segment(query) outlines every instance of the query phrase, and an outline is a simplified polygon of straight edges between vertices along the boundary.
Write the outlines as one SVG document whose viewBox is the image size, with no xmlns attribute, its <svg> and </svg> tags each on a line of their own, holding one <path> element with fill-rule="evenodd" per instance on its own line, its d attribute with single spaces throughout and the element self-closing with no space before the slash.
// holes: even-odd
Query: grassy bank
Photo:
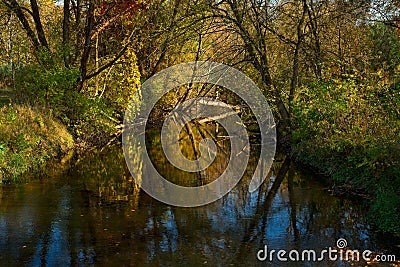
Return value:
<svg viewBox="0 0 400 267">
<path fill-rule="evenodd" d="M 123 57 L 125 64 L 117 66 L 108 72 L 98 76 L 97 79 L 88 80 L 84 90 L 79 91 L 75 88 L 79 73 L 76 68 L 66 68 L 61 64 L 48 65 L 44 64 L 32 64 L 18 68 L 15 73 L 15 78 L 12 83 L 0 84 L 0 182 L 17 182 L 26 172 L 37 171 L 50 159 L 54 159 L 73 148 L 78 151 L 84 151 L 96 146 L 102 147 L 121 133 L 121 124 L 128 101 L 139 86 L 139 74 L 136 64 L 136 57 L 127 55 Z M 3 73 L 3 80 L 11 80 L 11 74 Z M 125 65 L 130 61 L 131 65 Z"/>
<path fill-rule="evenodd" d="M 296 159 L 327 175 L 337 185 L 343 185 L 356 191 L 363 191 L 373 196 L 370 205 L 370 219 L 381 231 L 400 232 L 400 87 L 397 83 L 371 79 L 365 80 L 346 77 L 342 79 L 320 81 L 302 88 L 301 92 L 295 103 L 295 113 L 296 129 L 293 134 L 294 140 L 294 147 L 293 152 Z"/>
<path fill-rule="evenodd" d="M 57 91 L 62 95 L 58 98 L 54 97 L 49 100 L 37 93 L 32 92 L 28 94 L 23 87 L 17 87 L 11 93 L 8 103 L 4 103 L 0 108 L 0 183 L 12 183 L 22 181 L 28 172 L 38 172 L 50 160 L 57 160 L 71 149 L 79 153 L 96 146 L 104 146 L 120 131 L 118 127 L 119 121 L 111 117 L 113 108 L 102 101 L 98 101 L 70 89 Z"/>
<path fill-rule="evenodd" d="M 47 160 L 60 156 L 73 148 L 74 144 L 72 135 L 68 132 L 67 128 L 49 113 L 49 110 L 31 107 L 26 105 L 13 105 L 9 104 L 0 108 L 0 183 L 18 181 L 25 172 L 36 172 L 44 165 Z"/>
</svg>

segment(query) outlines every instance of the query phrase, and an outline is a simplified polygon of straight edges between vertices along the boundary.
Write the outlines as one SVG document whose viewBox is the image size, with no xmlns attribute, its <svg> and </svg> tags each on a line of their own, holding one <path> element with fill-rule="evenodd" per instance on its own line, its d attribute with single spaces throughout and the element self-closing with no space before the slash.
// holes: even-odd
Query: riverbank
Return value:
<svg viewBox="0 0 400 267">
<path fill-rule="evenodd" d="M 324 174 L 335 186 L 336 192 L 347 194 L 357 193 L 357 198 L 370 199 L 370 220 L 381 231 L 399 233 L 400 229 L 400 135 L 400 124 L 399 115 L 400 91 L 396 84 L 378 84 L 371 79 L 367 82 L 354 79 L 341 79 L 321 81 L 302 87 L 294 103 L 293 157 L 297 161 L 312 168 L 315 172 Z M 23 173 L 40 169 L 48 159 L 58 158 L 72 148 L 83 151 L 92 146 L 102 147 L 120 133 L 123 107 L 120 102 L 113 102 L 109 99 L 90 97 L 89 92 L 82 94 L 70 89 L 69 71 L 52 73 L 52 79 L 63 81 L 62 86 L 49 85 L 44 91 L 42 87 L 34 88 L 20 81 L 16 96 L 10 98 L 11 103 L 19 101 L 19 104 L 5 104 L 1 111 L 0 122 L 3 130 L 0 136 L 0 180 L 4 182 L 18 181 Z M 48 76 L 41 78 L 35 71 L 34 77 L 43 83 Z M 28 98 L 22 101 L 21 95 Z M 41 103 L 40 106 L 32 103 Z"/>
<path fill-rule="evenodd" d="M 71 89 L 69 76 L 64 73 L 55 73 L 53 79 L 63 82 L 54 83 L 50 88 L 41 85 L 48 75 L 44 78 L 37 75 L 27 75 L 17 81 L 14 86 L 0 88 L 0 128 L 0 183 L 19 183 L 38 173 L 47 171 L 46 164 L 52 161 L 51 165 L 64 161 L 74 153 L 82 154 L 96 147 L 104 147 L 121 129 L 117 127 L 119 120 L 111 118 L 113 107 L 104 101 L 91 98 L 85 94 L 81 94 Z M 30 81 L 31 76 L 36 78 L 39 82 Z M 58 91 L 50 93 L 54 86 Z"/>
<path fill-rule="evenodd" d="M 349 78 L 343 79 L 320 81 L 302 88 L 295 103 L 295 115 L 296 129 L 293 133 L 293 156 L 297 161 L 310 167 L 315 171 L 323 174 L 338 188 L 346 189 L 342 193 L 360 195 L 360 192 L 373 199 L 369 201 L 369 214 L 371 222 L 381 231 L 400 233 L 400 116 L 399 112 L 400 100 L 400 87 L 394 82 L 374 81 L 371 77 L 368 81 Z"/>
<path fill-rule="evenodd" d="M 52 115 L 50 110 L 44 108 L 34 107 L 27 105 L 8 104 L 0 108 L 0 125 L 1 129 L 0 136 L 0 183 L 19 182 L 22 178 L 23 174 L 30 172 L 38 172 L 45 164 L 48 160 L 60 157 L 65 154 L 70 150 L 74 148 L 74 141 L 72 136 L 68 131 L 66 126 L 61 123 Z"/>
<path fill-rule="evenodd" d="M 276 183 L 272 191 L 269 186 L 263 186 L 252 194 L 248 194 L 248 184 L 252 178 L 252 173 L 247 172 L 237 186 L 222 199 L 199 208 L 186 208 L 174 207 L 155 200 L 143 191 L 138 189 L 125 165 L 124 156 L 119 143 L 100 151 L 95 151 L 75 164 L 74 168 L 46 181 L 37 181 L 17 186 L 11 185 L 0 187 L 0 215 L 3 222 L 0 226 L 0 235 L 7 237 L 0 239 L 0 263 L 5 266 L 19 264 L 45 265 L 50 264 L 64 266 L 74 264 L 107 266 L 144 265 L 157 266 L 161 263 L 170 266 L 187 265 L 202 266 L 206 260 L 209 266 L 230 266 L 233 262 L 238 266 L 262 266 L 267 263 L 256 260 L 257 253 L 267 241 L 269 249 L 306 250 L 313 249 L 318 253 L 324 248 L 331 247 L 335 249 L 338 238 L 347 240 L 349 249 L 362 251 L 371 250 L 374 254 L 399 255 L 397 247 L 400 241 L 389 234 L 377 234 L 367 225 L 364 204 L 344 198 L 338 198 L 326 192 L 318 177 L 292 164 L 285 175 L 285 179 L 266 180 L 266 183 Z M 169 164 L 164 164 L 162 150 L 151 154 L 156 159 L 155 163 L 180 184 L 186 183 L 187 175 L 180 175 L 180 171 Z M 352 262 L 338 261 L 340 265 L 367 266 L 366 262 L 357 260 Z M 159 147 L 160 139 L 155 135 L 149 135 L 149 141 Z M 253 154 L 249 157 L 251 166 L 255 166 L 259 158 Z M 274 162 L 274 168 L 278 173 L 283 162 Z M 331 266 L 332 262 L 324 261 L 315 266 Z M 229 150 L 229 142 L 224 142 L 224 150 Z M 187 150 L 191 148 L 190 143 L 183 143 Z M 298 266 L 300 262 L 294 262 L 292 266 Z M 205 246 L 210 249 L 205 250 L 199 249 Z M 228 161 L 229 155 L 222 154 Z M 275 261 L 271 265 L 280 265 Z"/>
</svg>

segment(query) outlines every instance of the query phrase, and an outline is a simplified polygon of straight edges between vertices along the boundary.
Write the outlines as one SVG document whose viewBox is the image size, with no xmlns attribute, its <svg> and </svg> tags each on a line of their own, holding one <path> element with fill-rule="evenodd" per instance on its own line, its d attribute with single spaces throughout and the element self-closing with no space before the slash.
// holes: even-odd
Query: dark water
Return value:
<svg viewBox="0 0 400 267">
<path fill-rule="evenodd" d="M 284 158 L 276 160 L 272 174 L 258 191 L 250 194 L 247 189 L 252 174 L 250 169 L 255 165 L 256 157 L 249 163 L 249 171 L 234 190 L 220 200 L 203 207 L 193 208 L 181 208 L 168 206 L 153 199 L 139 189 L 128 172 L 120 145 L 116 145 L 79 161 L 70 170 L 55 172 L 59 174 L 43 175 L 41 180 L 26 184 L 0 187 L 0 266 L 64 266 L 68 265 L 89 266 L 93 265 L 110 266 L 257 266 L 350 266 L 349 261 L 297 262 L 293 263 L 274 261 L 259 261 L 255 254 L 266 245 L 271 249 L 299 250 L 313 249 L 318 252 L 329 247 L 335 248 L 337 239 L 346 238 L 349 248 L 363 250 L 367 249 L 379 253 L 393 254 L 398 253 L 398 240 L 391 236 L 375 233 L 366 221 L 365 204 L 347 199 L 331 196 L 315 176 L 301 170 Z M 165 158 L 152 151 L 158 169 L 177 183 L 192 179 L 165 164 Z M 213 168 L 225 167 L 223 155 Z M 354 261 L 354 266 L 365 266 L 365 262 Z"/>
</svg>

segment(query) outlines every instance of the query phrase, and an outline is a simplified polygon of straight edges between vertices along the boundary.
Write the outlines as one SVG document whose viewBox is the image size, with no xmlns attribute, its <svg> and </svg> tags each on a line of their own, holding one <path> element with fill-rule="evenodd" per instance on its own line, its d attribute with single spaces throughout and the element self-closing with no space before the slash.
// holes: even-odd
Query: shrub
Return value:
<svg viewBox="0 0 400 267">
<path fill-rule="evenodd" d="M 375 218 L 385 219 L 378 225 L 383 230 L 400 229 L 400 220 L 391 212 L 400 199 L 400 146 L 400 122 L 399 118 L 400 102 L 400 96 L 393 85 L 379 81 L 374 83 L 363 80 L 349 79 L 338 79 L 336 80 L 320 81 L 308 86 L 303 87 L 294 104 L 294 115 L 295 129 L 293 133 L 294 149 L 293 151 L 297 159 L 323 171 L 337 182 L 348 183 L 372 193 L 376 196 L 371 209 Z M 388 214 L 394 215 L 386 218 Z"/>
<path fill-rule="evenodd" d="M 68 132 L 65 126 L 59 122 L 45 109 L 33 108 L 28 106 L 12 105 L 8 105 L 0 108 L 0 126 L 2 130 L 0 133 L 0 183 L 5 182 L 14 181 L 20 178 L 23 173 L 39 170 L 48 159 L 66 152 L 73 147 L 74 142 L 72 137 Z"/>
<path fill-rule="evenodd" d="M 23 68 L 18 72 L 16 82 L 16 87 L 19 103 L 25 103 L 34 106 L 40 106 L 45 107 L 57 118 L 67 126 L 78 142 L 87 143 L 93 145 L 99 145 L 103 144 L 108 140 L 115 129 L 116 122 L 111 119 L 114 113 L 115 109 L 107 99 L 94 98 L 84 93 L 77 92 L 74 88 L 79 72 L 75 69 L 68 69 L 61 66 L 54 66 L 48 69 L 41 65 L 30 65 Z"/>
</svg>

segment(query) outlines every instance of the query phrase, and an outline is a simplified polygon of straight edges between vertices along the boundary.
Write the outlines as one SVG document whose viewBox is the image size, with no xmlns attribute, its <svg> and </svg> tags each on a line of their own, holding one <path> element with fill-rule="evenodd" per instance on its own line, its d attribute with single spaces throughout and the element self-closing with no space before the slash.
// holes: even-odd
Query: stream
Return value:
<svg viewBox="0 0 400 267">
<path fill-rule="evenodd" d="M 256 192 L 250 194 L 247 189 L 258 155 L 252 155 L 246 173 L 238 185 L 229 193 L 219 200 L 207 205 L 195 208 L 171 207 L 152 198 L 140 189 L 133 179 L 126 166 L 121 145 L 117 144 L 100 151 L 93 151 L 89 156 L 71 163 L 71 167 L 60 170 L 59 165 L 49 166 L 51 174 L 42 174 L 40 179 L 17 185 L 4 185 L 0 187 L 0 266 L 9 266 L 153 266 L 352 266 L 366 266 L 365 262 L 346 260 L 330 261 L 326 258 L 318 262 L 281 262 L 276 257 L 260 261 L 256 254 L 266 246 L 271 250 L 301 250 L 313 249 L 318 252 L 329 247 L 337 248 L 337 239 L 344 238 L 349 249 L 370 250 L 374 253 L 396 254 L 399 259 L 399 239 L 392 236 L 376 233 L 367 221 L 367 204 L 360 201 L 332 196 L 322 182 L 323 178 L 319 177 L 278 155 L 275 160 L 271 174 Z M 187 185 L 194 178 L 167 164 L 165 157 L 155 151 L 160 139 L 154 136 L 150 143 L 154 162 L 160 172 L 174 182 Z M 206 177 L 213 180 L 226 165 L 227 156 L 223 153 L 215 161 Z M 227 142 L 220 142 L 223 150 Z M 140 156 L 137 160 L 140 167 Z"/>
</svg>

